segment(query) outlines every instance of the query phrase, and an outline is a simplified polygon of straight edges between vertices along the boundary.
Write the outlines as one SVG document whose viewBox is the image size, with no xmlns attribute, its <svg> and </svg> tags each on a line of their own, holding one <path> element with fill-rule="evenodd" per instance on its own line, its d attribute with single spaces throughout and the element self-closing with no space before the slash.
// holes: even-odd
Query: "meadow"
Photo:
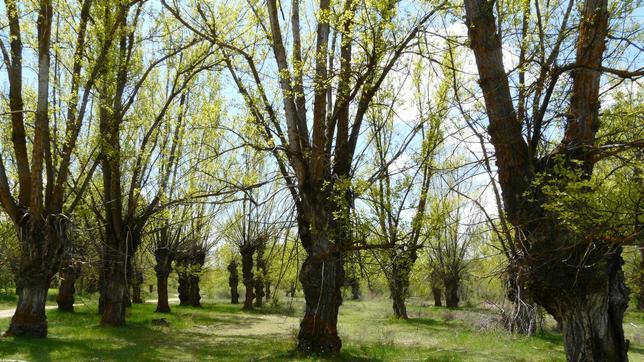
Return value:
<svg viewBox="0 0 644 362">
<path fill-rule="evenodd" d="M 135 305 L 128 310 L 127 327 L 100 326 L 95 298 L 83 298 L 85 305 L 78 306 L 74 314 L 48 310 L 49 336 L 45 339 L 19 338 L 5 337 L 0 339 L 0 360 L 55 361 L 202 361 L 207 360 L 228 361 L 327 360 L 323 357 L 306 357 L 293 353 L 303 301 L 296 298 L 276 306 L 261 308 L 251 312 L 243 312 L 240 305 L 229 305 L 222 300 L 207 301 L 202 308 L 172 306 L 172 314 L 154 313 L 155 305 L 151 303 Z M 532 337 L 513 335 L 500 329 L 492 312 L 484 308 L 463 308 L 452 310 L 430 306 L 424 301 L 412 299 L 409 308 L 410 320 L 400 320 L 392 318 L 388 299 L 374 299 L 365 301 L 345 301 L 340 311 L 339 332 L 343 342 L 342 353 L 329 359 L 340 361 L 565 361 L 561 336 L 549 327 Z M 628 313 L 625 322 L 626 336 L 631 340 L 630 361 L 644 361 L 644 343 L 639 331 L 644 327 L 644 313 Z M 0 319 L 0 330 L 7 330 L 9 318 Z M 167 325 L 157 323 L 162 317 L 167 321 Z"/>
</svg>

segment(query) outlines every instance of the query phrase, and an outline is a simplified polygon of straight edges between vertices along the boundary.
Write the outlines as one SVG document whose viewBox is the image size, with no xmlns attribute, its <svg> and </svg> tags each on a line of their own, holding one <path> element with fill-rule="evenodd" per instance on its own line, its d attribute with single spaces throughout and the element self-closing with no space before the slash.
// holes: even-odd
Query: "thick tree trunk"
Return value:
<svg viewBox="0 0 644 362">
<path fill-rule="evenodd" d="M 173 258 L 172 252 L 166 248 L 156 248 L 154 253 L 156 262 L 155 269 L 157 280 L 157 303 L 156 312 L 163 313 L 170 313 L 171 311 L 168 299 L 168 278 L 171 272 L 171 269 Z"/>
<path fill-rule="evenodd" d="M 459 291 L 459 282 L 458 278 L 449 277 L 444 280 L 446 307 L 449 308 L 458 308 L 459 301 L 458 289 Z"/>
<path fill-rule="evenodd" d="M 265 278 L 267 275 L 267 268 L 266 263 L 264 259 L 264 250 L 265 246 L 263 240 L 259 245 L 256 250 L 256 262 L 257 270 L 255 282 L 255 306 L 260 308 L 263 304 L 263 299 L 265 296 Z"/>
<path fill-rule="evenodd" d="M 415 260 L 415 255 L 409 254 L 406 252 L 398 250 L 392 250 L 390 255 L 391 273 L 389 276 L 389 284 L 394 315 L 398 318 L 408 319 L 405 301 L 408 296 L 409 288 L 409 277 L 412 265 Z"/>
<path fill-rule="evenodd" d="M 59 311 L 70 312 L 74 312 L 75 294 L 76 289 L 75 284 L 77 279 L 80 275 L 81 269 L 81 265 L 70 259 L 68 259 L 59 272 L 60 279 L 60 283 L 58 291 L 57 302 Z"/>
<path fill-rule="evenodd" d="M 242 279 L 245 289 L 245 297 L 244 301 L 243 308 L 247 310 L 253 308 L 253 301 L 255 297 L 254 292 L 254 286 L 255 280 L 253 270 L 253 256 L 254 250 L 251 248 L 243 248 L 240 250 L 242 262 Z"/>
<path fill-rule="evenodd" d="M 624 313 L 628 304 L 628 290 L 625 284 L 622 268 L 621 247 L 616 247 L 604 255 L 603 260 L 598 260 L 592 267 L 588 267 L 583 275 L 576 273 L 576 269 L 562 264 L 555 267 L 561 272 L 557 275 L 552 275 L 546 282 L 545 286 L 553 286 L 576 285 L 561 290 L 556 298 L 548 298 L 552 291 L 546 288 L 539 290 L 540 301 L 546 308 L 561 324 L 565 350 L 569 361 L 627 361 L 628 342 L 625 340 L 622 326 Z M 573 278 L 577 278 L 577 284 L 572 283 Z"/>
<path fill-rule="evenodd" d="M 271 297 L 271 284 L 270 280 L 267 280 L 265 283 L 265 298 L 268 303 Z"/>
<path fill-rule="evenodd" d="M 231 299 L 231 304 L 238 304 L 239 302 L 238 284 L 239 280 L 237 268 L 237 264 L 233 259 L 228 266 L 229 276 L 229 283 Z"/>
<path fill-rule="evenodd" d="M 300 325 L 298 350 L 307 353 L 335 353 L 341 349 L 341 342 L 337 332 L 337 320 L 339 308 L 342 302 L 341 289 L 344 277 L 343 259 L 339 252 L 323 253 L 309 255 L 304 262 L 301 270 L 300 277 L 306 301 L 305 315 Z"/>
<path fill-rule="evenodd" d="M 438 307 L 442 307 L 442 291 L 441 289 L 436 287 L 432 287 L 432 293 L 434 301 L 434 306 Z"/>
<path fill-rule="evenodd" d="M 305 354 L 336 353 L 340 351 L 342 344 L 337 332 L 337 324 L 339 308 L 342 303 L 342 293 L 341 289 L 344 284 L 344 260 L 342 254 L 335 245 L 329 238 L 328 234 L 321 232 L 313 232 L 322 228 L 310 228 L 308 223 L 304 221 L 300 215 L 299 226 L 300 237 L 308 254 L 301 268 L 300 277 L 305 299 L 305 315 L 301 322 L 298 338 L 298 350 Z"/>
<path fill-rule="evenodd" d="M 123 253 L 116 252 L 109 250 L 110 246 L 106 246 L 104 251 L 101 275 L 101 287 L 99 305 L 99 311 L 101 315 L 101 324 L 115 326 L 120 326 L 125 324 L 126 296 L 128 287 L 127 274 L 125 270 L 126 261 Z"/>
<path fill-rule="evenodd" d="M 408 319 L 405 301 L 406 297 L 405 296 L 405 292 L 402 287 L 399 283 L 392 282 L 390 286 L 390 290 L 394 315 L 397 318 Z"/>
<path fill-rule="evenodd" d="M 182 306 L 190 306 L 189 293 L 190 295 L 189 288 L 190 290 L 189 281 L 189 277 L 186 272 L 178 271 L 178 297 L 180 302 L 179 305 Z"/>
<path fill-rule="evenodd" d="M 189 289 L 188 304 L 193 307 L 200 307 L 202 306 L 200 302 L 201 299 L 199 283 L 200 282 L 200 278 L 198 274 L 194 274 L 189 276 L 188 281 Z"/>
<path fill-rule="evenodd" d="M 47 320 L 45 312 L 45 307 L 49 283 L 48 278 L 30 278 L 31 280 L 21 286 L 19 296 L 17 307 L 6 335 L 21 337 L 47 337 Z"/>
<path fill-rule="evenodd" d="M 201 300 L 199 284 L 201 268 L 205 262 L 205 252 L 201 251 L 193 251 L 188 254 L 181 256 L 177 261 L 177 270 L 179 277 L 179 285 L 178 289 L 180 302 L 180 306 L 186 306 L 201 307 L 200 298 Z"/>
<path fill-rule="evenodd" d="M 31 218 L 29 214 L 25 214 L 21 223 L 18 227 L 21 250 L 21 257 L 19 261 L 16 276 L 18 299 L 17 307 L 6 334 L 18 337 L 47 337 L 47 322 L 45 307 L 48 290 L 52 278 L 59 269 L 64 250 L 68 250 L 69 241 L 68 237 L 69 219 L 61 215 L 48 215 L 44 224 L 40 218 Z"/>
<path fill-rule="evenodd" d="M 169 304 L 168 297 L 168 279 L 169 273 L 166 274 L 157 272 L 157 294 L 158 298 L 157 301 L 157 306 L 155 312 L 162 313 L 170 313 L 171 311 Z"/>
</svg>

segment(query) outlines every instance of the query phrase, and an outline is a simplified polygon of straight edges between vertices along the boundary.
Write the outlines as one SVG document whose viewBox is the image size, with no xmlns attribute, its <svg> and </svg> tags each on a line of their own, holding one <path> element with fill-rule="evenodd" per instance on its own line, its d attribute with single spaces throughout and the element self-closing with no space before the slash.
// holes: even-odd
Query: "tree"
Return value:
<svg viewBox="0 0 644 362">
<path fill-rule="evenodd" d="M 408 29 L 401 29 L 404 17 L 399 15 L 397 2 L 391 1 L 364 3 L 348 0 L 342 4 L 323 1 L 306 9 L 303 15 L 314 14 L 316 25 L 310 37 L 302 34 L 300 0 L 292 1 L 289 32 L 280 20 L 277 0 L 269 0 L 264 8 L 249 4 L 255 17 L 239 28 L 226 24 L 227 16 L 203 4 L 194 5 L 198 21 L 187 20 L 175 6 L 164 4 L 182 23 L 217 46 L 235 83 L 267 146 L 260 146 L 273 154 L 296 206 L 300 240 L 308 255 L 302 266 L 300 277 L 306 300 L 305 314 L 300 326 L 298 350 L 307 354 L 338 352 L 342 347 L 337 331 L 337 315 L 342 301 L 341 288 L 344 283 L 344 253 L 356 247 L 349 236 L 350 205 L 354 204 L 351 189 L 353 160 L 365 115 L 381 85 L 422 27 L 428 23 L 433 12 L 411 20 Z M 265 51 L 272 52 L 277 76 L 283 113 L 274 107 L 258 66 L 266 58 Z M 315 39 L 314 56 L 304 57 L 307 39 Z M 244 44 L 249 37 L 252 44 L 268 43 L 268 49 Z M 249 28 L 258 29 L 253 32 L 238 34 L 236 30 Z M 312 109 L 306 97 L 312 93 Z M 304 83 L 306 74 L 313 81 Z M 292 41 L 284 41 L 290 33 Z"/>
<path fill-rule="evenodd" d="M 501 187 L 505 215 L 516 231 L 512 239 L 512 271 L 531 298 L 541 305 L 561 323 L 565 348 L 569 360 L 627 360 L 627 344 L 624 338 L 622 323 L 628 299 L 622 271 L 621 246 L 619 240 L 602 238 L 592 229 L 577 229 L 560 220 L 561 211 L 547 206 L 559 196 L 577 189 L 577 195 L 590 192 L 587 181 L 592 178 L 594 167 L 601 154 L 596 143 L 597 132 L 600 128 L 599 99 L 600 79 L 603 72 L 626 77 L 638 75 L 627 71 L 613 70 L 602 65 L 609 26 L 609 13 L 607 0 L 586 0 L 581 7 L 577 32 L 575 59 L 570 63 L 558 66 L 563 56 L 562 47 L 570 36 L 569 21 L 573 6 L 572 0 L 564 11 L 560 28 L 554 37 L 546 38 L 542 13 L 538 4 L 525 6 L 522 13 L 521 50 L 518 69 L 519 84 L 516 110 L 503 61 L 502 38 L 494 15 L 493 2 L 465 0 L 465 9 L 470 45 L 474 53 L 488 118 L 491 141 L 495 149 L 499 183 Z M 544 137 L 555 133 L 545 127 L 553 125 L 547 117 L 557 118 L 550 107 L 560 76 L 569 71 L 571 83 L 568 110 L 564 118 L 565 129 L 559 145 L 553 149 L 544 146 Z M 526 70 L 534 71 L 533 84 L 527 84 Z M 533 43 L 538 51 L 529 55 L 525 49 Z M 527 105 L 532 100 L 532 113 Z M 532 22 L 537 29 L 528 29 Z M 534 41 L 531 33 L 539 34 Z"/>
<path fill-rule="evenodd" d="M 51 85 L 52 26 L 54 22 L 54 8 L 51 1 L 41 1 L 36 4 L 21 4 L 12 0 L 6 2 L 5 6 L 8 22 L 10 44 L 8 49 L 2 41 L 0 47 L 9 82 L 9 106 L 11 118 L 11 156 L 17 177 L 15 182 L 7 177 L 7 164 L 4 155 L 0 155 L 0 200 L 3 208 L 18 230 L 21 254 L 17 272 L 18 304 L 7 333 L 16 336 L 34 336 L 43 337 L 47 335 L 47 321 L 45 313 L 45 302 L 51 279 L 59 269 L 61 262 L 70 242 L 69 233 L 72 223 L 69 216 L 78 203 L 70 197 L 69 187 L 70 175 L 75 166 L 83 166 L 88 160 L 75 160 L 74 154 L 81 129 L 84 123 L 91 93 L 112 39 L 96 44 L 96 53 L 88 56 L 85 52 L 87 44 L 87 34 L 92 26 L 89 21 L 93 1 L 85 0 L 80 4 L 71 4 L 72 14 L 64 14 L 62 9 L 55 9 L 59 20 L 61 15 L 77 21 L 75 39 L 72 54 L 59 49 L 55 53 L 55 62 L 63 64 L 71 73 L 56 79 L 61 87 L 70 89 L 65 103 L 66 115 L 60 115 L 66 125 L 56 122 L 62 109 L 49 110 L 52 95 L 56 99 L 56 92 L 50 92 Z M 37 49 L 33 54 L 37 59 L 37 83 L 35 111 L 29 111 L 30 102 L 23 99 L 23 63 L 30 58 L 23 50 L 23 42 L 33 40 Z M 37 37 L 32 40 L 20 24 L 25 18 L 36 24 Z M 34 112 L 34 129 L 25 127 L 25 116 Z M 76 192 L 76 198 L 85 191 L 82 186 Z M 56 22 L 55 29 L 62 25 Z"/>
</svg>

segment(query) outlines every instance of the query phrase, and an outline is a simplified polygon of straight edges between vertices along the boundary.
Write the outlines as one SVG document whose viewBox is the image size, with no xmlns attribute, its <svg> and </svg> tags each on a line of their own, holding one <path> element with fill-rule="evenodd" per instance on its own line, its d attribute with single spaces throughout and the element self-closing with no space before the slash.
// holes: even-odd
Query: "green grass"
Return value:
<svg viewBox="0 0 644 362">
<path fill-rule="evenodd" d="M 161 360 L 184 361 L 221 360 L 225 361 L 306 359 L 291 352 L 294 347 L 302 301 L 295 300 L 295 309 L 290 311 L 284 307 L 279 310 L 265 309 L 249 313 L 241 312 L 240 307 L 219 303 L 207 304 L 202 308 L 189 308 L 173 306 L 173 313 L 169 315 L 155 314 L 153 304 L 136 305 L 128 312 L 127 327 L 100 327 L 95 303 L 91 301 L 85 306 L 78 307 L 75 314 L 60 313 L 54 310 L 48 311 L 49 325 L 49 337 L 45 339 L 0 338 L 0 359 L 17 359 L 33 361 L 56 361 L 117 360 L 138 361 Z M 496 329 L 478 330 L 477 322 L 486 318 L 485 312 L 467 309 L 448 312 L 444 309 L 411 305 L 409 309 L 411 320 L 405 321 L 390 318 L 389 301 L 369 301 L 365 302 L 345 302 L 341 309 L 339 331 L 343 341 L 343 352 L 331 360 L 359 361 L 561 361 L 565 359 L 560 335 L 548 333 L 533 337 L 516 336 Z M 644 327 L 644 314 L 628 314 L 625 326 Z M 639 341 L 629 355 L 632 361 L 644 360 L 644 349 Z M 154 326 L 151 320 L 164 317 L 170 322 L 170 327 Z M 0 319 L 0 330 L 6 330 L 9 319 Z"/>
</svg>

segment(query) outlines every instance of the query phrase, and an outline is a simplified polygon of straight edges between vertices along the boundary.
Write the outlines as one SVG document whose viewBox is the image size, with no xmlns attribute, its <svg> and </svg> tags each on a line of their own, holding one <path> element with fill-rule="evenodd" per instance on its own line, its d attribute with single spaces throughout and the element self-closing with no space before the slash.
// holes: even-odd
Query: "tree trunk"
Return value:
<svg viewBox="0 0 644 362">
<path fill-rule="evenodd" d="M 408 316 L 405 303 L 408 296 L 409 288 L 409 277 L 412 265 L 415 260 L 415 255 L 409 254 L 407 252 L 399 250 L 392 250 L 390 253 L 390 257 L 391 273 L 389 277 L 390 290 L 393 306 L 394 315 L 398 318 L 408 319 Z"/>
<path fill-rule="evenodd" d="M 300 330 L 298 338 L 298 350 L 308 353 L 335 353 L 341 349 L 341 341 L 337 332 L 337 320 L 339 308 L 342 302 L 341 288 L 344 276 L 343 260 L 339 252 L 333 252 L 324 256 L 324 253 L 309 255 L 303 264 L 300 276 L 306 302 L 305 315 L 300 325 Z"/>
<path fill-rule="evenodd" d="M 510 314 L 504 316 L 506 328 L 513 333 L 518 333 L 530 336 L 536 333 L 537 323 L 537 306 L 529 299 L 529 295 L 521 281 L 515 273 L 509 272 L 508 275 L 507 297 L 512 304 L 512 310 Z"/>
<path fill-rule="evenodd" d="M 155 312 L 162 313 L 170 313 L 171 311 L 169 304 L 168 297 L 168 278 L 169 274 L 161 273 L 157 272 L 157 297 L 158 295 L 157 306 Z"/>
<path fill-rule="evenodd" d="M 624 337 L 622 322 L 624 314 L 628 304 L 628 290 L 625 284 L 622 268 L 621 247 L 617 247 L 604 253 L 603 260 L 598 260 L 592 267 L 588 267 L 583 274 L 577 273 L 576 269 L 563 264 L 554 266 L 561 272 L 547 280 L 546 286 L 576 285 L 562 290 L 555 298 L 548 298 L 552 291 L 548 289 L 541 289 L 540 301 L 546 308 L 561 324 L 565 350 L 569 361 L 627 361 L 628 342 Z M 577 284 L 570 282 L 576 277 Z M 555 271 L 550 268 L 548 275 Z M 544 286 L 540 282 L 537 286 Z"/>
<path fill-rule="evenodd" d="M 59 311 L 68 312 L 74 312 L 75 292 L 75 283 L 80 274 L 81 268 L 81 264 L 74 261 L 69 258 L 59 271 L 60 283 L 58 291 L 57 302 Z"/>
<path fill-rule="evenodd" d="M 390 286 L 390 290 L 392 301 L 392 305 L 395 318 L 409 319 L 408 318 L 405 301 L 405 293 L 403 289 L 399 283 L 392 281 Z"/>
<path fill-rule="evenodd" d="M 351 297 L 352 300 L 357 301 L 361 299 L 361 295 L 360 284 L 357 278 L 353 278 L 350 282 L 351 292 L 352 296 Z"/>
<path fill-rule="evenodd" d="M 200 289 L 199 284 L 200 278 L 198 274 L 194 274 L 189 276 L 188 280 L 189 290 L 188 304 L 193 307 L 200 307 L 202 306 L 200 302 L 201 298 L 200 293 Z"/>
<path fill-rule="evenodd" d="M 458 290 L 459 288 L 459 282 L 458 278 L 453 277 L 449 277 L 444 279 L 446 306 L 448 308 L 458 308 L 459 300 Z"/>
<path fill-rule="evenodd" d="M 68 249 L 69 242 L 68 233 L 70 224 L 68 219 L 62 215 L 47 215 L 45 223 L 41 218 L 31 218 L 29 214 L 25 214 L 21 223 L 18 227 L 21 250 L 21 257 L 17 265 L 16 282 L 19 297 L 17 307 L 6 334 L 18 337 L 47 337 L 47 322 L 45 307 L 48 290 L 52 278 L 59 269 L 63 252 Z"/>
<path fill-rule="evenodd" d="M 261 241 L 256 250 L 256 262 L 257 270 L 255 282 L 255 306 L 260 308 L 263 304 L 263 299 L 265 296 L 264 288 L 265 278 L 267 274 L 267 270 L 266 265 L 264 258 L 264 253 L 265 241 Z"/>
<path fill-rule="evenodd" d="M 432 287 L 432 293 L 434 301 L 434 306 L 438 307 L 442 307 L 442 291 L 440 288 L 436 287 Z"/>
<path fill-rule="evenodd" d="M 154 253 L 156 262 L 155 269 L 157 280 L 157 303 L 156 312 L 163 313 L 170 313 L 171 311 L 168 299 L 168 278 L 171 272 L 171 267 L 173 258 L 172 253 L 168 248 L 156 248 Z"/>
<path fill-rule="evenodd" d="M 231 304 L 239 304 L 238 282 L 238 278 L 237 263 L 233 259 L 228 266 L 229 276 L 229 283 L 231 299 Z"/>
<path fill-rule="evenodd" d="M 179 305 L 182 306 L 190 306 L 189 293 L 190 295 L 189 288 L 190 290 L 189 282 L 189 278 L 187 272 L 178 271 L 178 297 L 180 302 Z"/>
<path fill-rule="evenodd" d="M 144 302 L 141 295 L 141 287 L 144 281 L 143 272 L 138 266 L 132 269 L 132 273 L 130 281 L 132 288 L 132 292 L 131 299 L 132 303 L 139 304 L 143 304 Z"/>
<path fill-rule="evenodd" d="M 45 312 L 45 307 L 49 283 L 48 279 L 44 278 L 40 280 L 31 279 L 28 283 L 22 284 L 19 295 L 18 304 L 9 328 L 5 335 L 20 337 L 47 337 L 47 320 Z"/>
<path fill-rule="evenodd" d="M 270 280 L 267 280 L 265 283 L 265 298 L 268 303 L 271 297 L 271 284 Z"/>
<path fill-rule="evenodd" d="M 101 287 L 99 305 L 99 311 L 101 314 L 101 325 L 121 326 L 125 324 L 125 319 L 126 297 L 128 287 L 127 274 L 125 270 L 126 263 L 124 254 L 117 251 L 111 251 L 111 247 L 106 245 L 104 249 L 101 276 Z"/>
<path fill-rule="evenodd" d="M 245 289 L 245 298 L 243 306 L 243 309 L 248 310 L 253 308 L 253 301 L 255 297 L 254 292 L 254 284 L 255 280 L 253 270 L 253 256 L 254 250 L 251 248 L 243 248 L 240 250 L 242 262 L 242 279 Z"/>
</svg>

